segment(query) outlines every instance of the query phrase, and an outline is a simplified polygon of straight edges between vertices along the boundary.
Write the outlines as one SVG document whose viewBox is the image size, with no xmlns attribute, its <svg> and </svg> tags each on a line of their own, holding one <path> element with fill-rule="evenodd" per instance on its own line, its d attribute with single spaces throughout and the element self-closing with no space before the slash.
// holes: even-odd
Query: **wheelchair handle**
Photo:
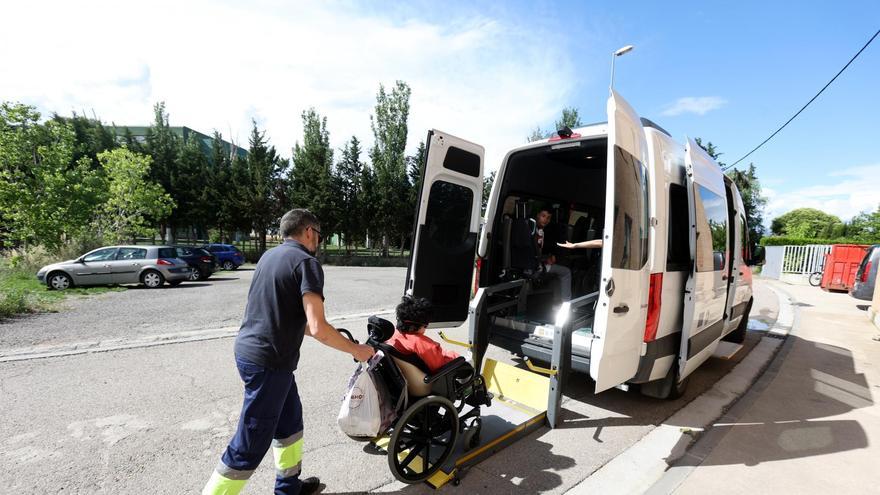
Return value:
<svg viewBox="0 0 880 495">
<path fill-rule="evenodd" d="M 354 343 L 359 344 L 359 341 L 353 338 L 353 335 L 346 329 L 342 328 L 338 328 L 337 331 L 345 336 Z"/>
</svg>

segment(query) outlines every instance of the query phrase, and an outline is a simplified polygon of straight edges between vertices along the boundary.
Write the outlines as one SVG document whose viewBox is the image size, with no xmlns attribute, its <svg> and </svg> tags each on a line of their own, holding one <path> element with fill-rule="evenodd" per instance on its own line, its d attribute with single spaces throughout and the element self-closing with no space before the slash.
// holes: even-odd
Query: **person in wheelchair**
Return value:
<svg viewBox="0 0 880 495">
<path fill-rule="evenodd" d="M 443 349 L 439 344 L 425 334 L 427 327 L 433 315 L 433 304 L 425 298 L 415 298 L 408 296 L 404 296 L 400 304 L 396 307 L 397 325 L 394 334 L 387 342 L 401 353 L 417 356 L 424 364 L 430 374 L 435 373 L 446 364 L 459 357 L 457 353 Z"/>
</svg>

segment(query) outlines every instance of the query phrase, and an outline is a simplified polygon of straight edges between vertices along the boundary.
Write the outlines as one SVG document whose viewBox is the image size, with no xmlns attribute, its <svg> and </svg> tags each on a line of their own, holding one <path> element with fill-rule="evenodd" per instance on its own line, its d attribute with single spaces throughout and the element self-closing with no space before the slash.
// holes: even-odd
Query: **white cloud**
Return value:
<svg viewBox="0 0 880 495">
<path fill-rule="evenodd" d="M 763 188 L 762 192 L 769 199 L 764 215 L 768 225 L 772 219 L 797 208 L 810 207 L 835 215 L 846 221 L 863 211 L 875 211 L 880 203 L 880 164 L 848 168 L 828 173 L 823 177 L 816 177 L 816 181 L 822 184 L 779 193 L 776 188 Z"/>
<path fill-rule="evenodd" d="M 103 120 L 128 125 L 149 124 L 153 102 L 165 100 L 173 125 L 186 125 L 208 133 L 215 129 L 245 145 L 252 117 L 267 131 L 272 142 L 286 157 L 302 132 L 300 113 L 312 105 L 327 119 L 333 145 L 338 148 L 354 134 L 367 143 L 372 141 L 369 121 L 379 83 L 390 86 L 399 78 L 412 86 L 409 147 L 411 151 L 431 126 L 487 146 L 487 168 L 495 168 L 506 150 L 521 143 L 536 124 L 553 118 L 565 104 L 576 80 L 568 54 L 554 48 L 553 33 L 522 29 L 490 18 L 456 19 L 454 13 L 444 12 L 436 22 L 415 19 L 400 21 L 361 12 L 347 2 L 266 2 L 255 8 L 252 3 L 164 2 L 17 2 L 4 6 L 5 26 L 0 35 L 4 63 L 0 66 L 0 96 L 32 104 L 46 112 L 94 111 Z"/>
<path fill-rule="evenodd" d="M 677 116 L 686 113 L 691 113 L 699 115 L 704 115 L 709 112 L 723 107 L 728 101 L 720 97 L 712 96 L 706 97 L 684 97 L 677 99 L 674 103 L 668 104 L 661 114 L 665 116 Z"/>
</svg>

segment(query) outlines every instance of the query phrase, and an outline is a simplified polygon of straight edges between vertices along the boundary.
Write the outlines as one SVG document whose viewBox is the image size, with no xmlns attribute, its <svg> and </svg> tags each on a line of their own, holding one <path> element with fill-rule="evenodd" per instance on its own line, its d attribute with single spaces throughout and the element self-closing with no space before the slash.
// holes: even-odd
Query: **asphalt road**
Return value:
<svg viewBox="0 0 880 495">
<path fill-rule="evenodd" d="M 0 460 L 6 468 L 0 471 L 0 484 L 7 493 L 198 493 L 210 474 L 235 427 L 241 403 L 241 384 L 232 360 L 232 339 L 222 339 L 0 364 L 0 394 L 3 398 L 3 420 L 0 424 Z M 711 359 L 693 375 L 686 397 L 675 401 L 660 401 L 614 389 L 594 396 L 590 379 L 576 373 L 565 388 L 562 427 L 553 430 L 543 427 L 470 470 L 459 488 L 449 486 L 444 490 L 465 493 L 563 493 L 634 443 L 723 376 L 759 338 L 759 334 L 749 332 L 746 348 L 732 360 Z M 388 469 L 386 456 L 366 454 L 362 445 L 339 432 L 335 421 L 342 392 L 355 364 L 347 356 L 307 339 L 296 375 L 305 410 L 305 475 L 319 475 L 327 486 L 325 493 L 399 492 L 404 493 L 429 493 L 426 485 L 406 486 L 396 482 Z M 392 306 L 399 291 L 384 286 L 403 283 L 390 269 L 339 269 L 334 275 L 328 267 L 328 301 L 332 303 L 330 281 L 339 279 L 336 313 L 364 312 L 369 304 L 384 307 Z M 776 297 L 757 282 L 755 317 L 770 323 L 776 318 Z M 243 493 L 269 493 L 274 475 L 271 460 L 266 458 Z M 492 348 L 489 355 L 501 361 L 517 364 L 506 352 Z M 363 338 L 365 321 L 353 321 L 345 325 Z M 448 332 L 452 338 L 464 338 L 465 326 Z M 385 284 L 374 282 L 377 276 L 386 276 Z M 131 297 L 136 291 L 109 295 Z"/>
<path fill-rule="evenodd" d="M 65 344 L 123 338 L 130 338 L 179 332 L 237 326 L 242 318 L 253 268 L 246 266 L 234 271 L 220 271 L 204 282 L 187 282 L 177 287 L 166 286 L 160 289 L 148 289 L 138 286 L 129 286 L 127 291 L 106 293 L 93 296 L 77 296 L 66 299 L 57 312 L 23 316 L 0 323 L 0 351 L 32 346 Z M 403 290 L 406 269 L 400 268 L 357 268 L 326 266 L 325 271 L 326 308 L 328 317 L 366 312 L 379 308 L 393 308 L 398 302 Z"/>
</svg>

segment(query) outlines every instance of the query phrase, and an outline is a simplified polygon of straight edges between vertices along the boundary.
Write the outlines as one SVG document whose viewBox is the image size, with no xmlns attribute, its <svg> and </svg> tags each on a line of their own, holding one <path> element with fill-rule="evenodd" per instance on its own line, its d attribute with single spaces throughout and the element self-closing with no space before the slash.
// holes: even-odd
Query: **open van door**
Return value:
<svg viewBox="0 0 880 495">
<path fill-rule="evenodd" d="M 480 218 L 484 156 L 484 147 L 436 130 L 428 132 L 426 156 L 422 171 L 422 182 L 414 225 L 412 254 L 408 268 L 405 292 L 411 296 L 428 298 L 434 304 L 434 321 L 430 327 L 451 327 L 461 325 L 467 318 Z"/>
<path fill-rule="evenodd" d="M 720 341 L 724 327 L 724 317 L 728 286 L 728 267 L 730 260 L 728 237 L 729 219 L 724 176 L 716 162 L 692 139 L 687 139 L 685 162 L 687 172 L 690 231 L 689 235 L 693 264 L 686 286 L 685 302 L 679 361 L 679 380 L 683 380 L 712 354 Z"/>
<path fill-rule="evenodd" d="M 640 118 L 624 99 L 612 90 L 607 106 L 608 122 L 608 138 L 605 223 L 602 252 L 602 265 L 600 293 L 595 318 L 590 363 L 590 374 L 595 381 L 597 393 L 625 382 L 633 377 L 637 372 L 646 323 L 649 283 L 648 252 L 649 214 L 646 160 L 647 146 Z"/>
<path fill-rule="evenodd" d="M 683 312 L 683 318 L 677 375 L 679 382 L 692 371 L 693 366 L 688 367 L 689 340 L 696 327 L 695 315 L 696 299 L 696 222 L 695 199 L 694 166 L 693 146 L 697 145 L 687 138 L 685 147 L 686 155 L 685 159 L 688 205 L 688 242 L 690 257 L 689 269 L 683 296 L 684 307 Z"/>
</svg>

